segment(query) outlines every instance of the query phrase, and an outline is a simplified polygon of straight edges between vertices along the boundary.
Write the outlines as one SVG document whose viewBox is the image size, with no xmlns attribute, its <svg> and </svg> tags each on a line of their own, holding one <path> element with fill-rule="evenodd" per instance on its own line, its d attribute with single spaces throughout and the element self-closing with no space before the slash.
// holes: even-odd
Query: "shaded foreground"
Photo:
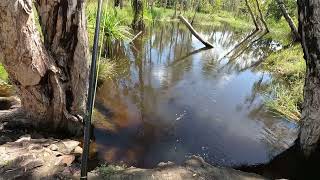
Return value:
<svg viewBox="0 0 320 180">
<path fill-rule="evenodd" d="M 229 168 L 216 167 L 212 166 L 207 163 L 201 158 L 196 156 L 192 156 L 184 162 L 183 166 L 178 166 L 171 162 L 165 163 L 160 163 L 156 168 L 152 169 L 148 169 L 128 168 L 123 169 L 119 168 L 113 171 L 107 168 L 101 168 L 101 174 L 103 178 L 107 179 L 111 179 L 128 180 L 126 179 L 135 180 L 147 180 L 152 179 L 156 180 L 169 179 L 179 180 L 186 179 L 211 179 L 220 180 L 226 179 L 239 180 L 252 179 L 250 180 L 266 179 L 258 175 L 251 173 L 246 173 Z"/>
<path fill-rule="evenodd" d="M 0 179 L 4 179 L 8 180 L 13 179 L 79 179 L 80 173 L 79 159 L 75 158 L 80 156 L 83 149 L 77 145 L 81 144 L 77 141 L 71 140 L 62 140 L 51 138 L 44 138 L 41 134 L 24 135 L 19 138 L 2 134 L 1 136 L 0 155 Z M 139 180 L 158 179 L 173 179 L 177 180 L 182 179 L 260 179 L 265 179 L 257 174 L 243 172 L 229 168 L 220 168 L 209 165 L 200 157 L 192 156 L 181 166 L 178 166 L 171 162 L 165 163 L 160 163 L 155 169 L 140 169 L 132 167 L 128 168 L 123 168 L 114 166 L 100 167 L 95 171 L 89 172 L 89 179 L 135 179 Z M 22 132 L 13 132 L 19 134 Z"/>
<path fill-rule="evenodd" d="M 54 138 L 47 134 L 41 134 L 32 130 L 27 124 L 6 123 L 0 123 L 1 132 L 0 137 L 0 180 L 21 179 L 79 179 L 80 175 L 80 157 L 82 152 L 81 143 L 75 140 Z M 215 167 L 208 164 L 201 157 L 192 156 L 185 161 L 180 167 L 171 162 L 165 163 L 160 163 L 153 169 L 125 168 L 111 165 L 99 167 L 95 170 L 89 173 L 89 179 L 135 179 L 139 180 L 158 179 L 211 179 L 265 179 L 257 174 L 243 172 L 229 168 Z"/>
</svg>

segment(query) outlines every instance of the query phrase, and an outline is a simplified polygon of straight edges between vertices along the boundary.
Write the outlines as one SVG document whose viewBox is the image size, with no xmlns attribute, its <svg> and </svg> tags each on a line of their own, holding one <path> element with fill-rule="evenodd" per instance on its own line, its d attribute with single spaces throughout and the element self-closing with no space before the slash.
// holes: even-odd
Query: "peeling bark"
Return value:
<svg viewBox="0 0 320 180">
<path fill-rule="evenodd" d="M 89 68 L 88 57 L 89 53 L 84 11 L 84 4 L 83 0 L 36 0 L 35 5 L 37 9 L 44 40 L 43 43 L 36 28 L 32 7 L 32 0 L 0 0 L 0 53 L 4 61 L 3 63 L 8 73 L 12 83 L 17 87 L 17 91 L 28 118 L 32 119 L 36 126 L 45 126 L 55 131 L 67 131 L 73 134 L 80 134 L 81 126 L 81 118 L 84 114 L 87 94 L 88 72 Z"/>
<path fill-rule="evenodd" d="M 301 42 L 304 52 L 304 57 L 306 61 L 307 68 L 305 84 L 304 89 L 304 100 L 303 107 L 302 111 L 301 130 L 299 137 L 300 141 L 300 145 L 305 155 L 308 156 L 316 149 L 319 143 L 320 131 L 320 1 L 312 1 L 298 0 L 299 16 L 299 31 L 301 38 Z"/>
</svg>

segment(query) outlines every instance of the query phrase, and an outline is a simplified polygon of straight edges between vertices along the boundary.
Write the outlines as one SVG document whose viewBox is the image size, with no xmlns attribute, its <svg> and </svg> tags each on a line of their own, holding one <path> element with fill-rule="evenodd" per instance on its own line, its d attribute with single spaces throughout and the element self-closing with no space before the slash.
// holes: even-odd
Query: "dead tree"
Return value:
<svg viewBox="0 0 320 180">
<path fill-rule="evenodd" d="M 294 39 L 297 41 L 301 40 L 300 39 L 300 35 L 294 23 L 294 22 L 289 14 L 285 5 L 283 1 L 284 0 L 276 0 L 283 15 L 288 24 L 289 25 L 294 36 Z"/>
</svg>

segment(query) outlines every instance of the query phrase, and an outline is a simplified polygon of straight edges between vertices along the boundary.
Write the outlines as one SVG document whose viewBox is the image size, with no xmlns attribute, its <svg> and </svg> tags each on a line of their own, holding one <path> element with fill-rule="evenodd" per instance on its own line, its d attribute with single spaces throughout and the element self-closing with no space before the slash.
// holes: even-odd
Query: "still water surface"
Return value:
<svg viewBox="0 0 320 180">
<path fill-rule="evenodd" d="M 240 47 L 229 53 L 248 33 L 232 31 L 229 27 L 214 28 L 209 26 L 196 28 L 202 36 L 214 45 L 213 49 L 202 49 L 203 45 L 181 24 L 172 23 L 164 25 L 158 24 L 151 27 L 131 45 L 126 43 L 115 43 L 113 50 L 114 55 L 113 60 L 117 65 L 117 74 L 115 78 L 106 80 L 99 85 L 96 102 L 94 129 L 95 147 L 98 159 L 112 163 L 122 162 L 140 167 L 152 167 L 161 162 L 172 161 L 180 164 L 187 156 L 198 155 L 202 157 L 208 162 L 215 165 L 232 166 L 247 164 L 251 165 L 268 162 L 271 158 L 290 146 L 297 137 L 297 125 L 267 112 L 262 105 L 263 101 L 259 86 L 269 81 L 271 77 L 267 73 L 260 71 L 256 67 L 268 53 L 279 48 L 276 43 L 266 40 L 261 40 L 249 45 L 245 43 Z"/>
</svg>

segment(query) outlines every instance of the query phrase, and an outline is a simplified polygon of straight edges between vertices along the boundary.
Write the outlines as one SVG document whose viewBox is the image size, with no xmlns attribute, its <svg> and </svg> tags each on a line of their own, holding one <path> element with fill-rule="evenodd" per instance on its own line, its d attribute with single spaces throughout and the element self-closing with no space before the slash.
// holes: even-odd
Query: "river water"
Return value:
<svg viewBox="0 0 320 180">
<path fill-rule="evenodd" d="M 154 167 L 160 162 L 170 161 L 180 163 L 189 155 L 198 155 L 204 158 L 209 164 L 227 166 L 250 165 L 268 162 L 272 158 L 289 147 L 297 137 L 297 125 L 287 120 L 276 116 L 264 109 L 262 93 L 263 85 L 269 82 L 271 77 L 268 73 L 260 71 L 257 67 L 269 53 L 281 47 L 270 40 L 259 40 L 251 39 L 252 44 L 244 42 L 240 47 L 236 45 L 250 33 L 234 31 L 226 26 L 216 28 L 208 26 L 200 27 L 195 27 L 203 37 L 214 45 L 214 49 L 203 49 L 203 45 L 189 32 L 183 24 L 171 23 L 173 24 L 157 24 L 147 28 L 145 33 L 131 44 L 120 42 L 114 44 L 112 61 L 116 64 L 116 74 L 112 79 L 108 78 L 103 82 L 99 83 L 94 114 L 94 140 L 92 150 L 99 161 L 106 161 L 110 163 L 123 163 L 140 167 Z"/>
</svg>

